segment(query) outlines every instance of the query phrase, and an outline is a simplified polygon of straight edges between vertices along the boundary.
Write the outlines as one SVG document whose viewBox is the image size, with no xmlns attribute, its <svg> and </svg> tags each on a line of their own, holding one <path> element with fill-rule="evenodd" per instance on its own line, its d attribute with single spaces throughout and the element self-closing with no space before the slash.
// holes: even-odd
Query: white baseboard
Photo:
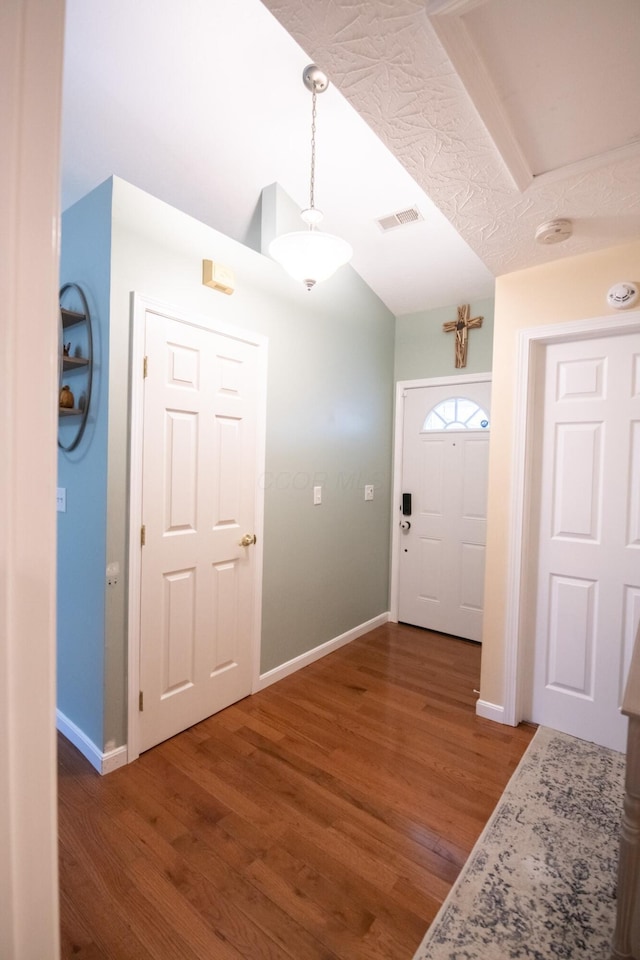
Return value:
<svg viewBox="0 0 640 960">
<path fill-rule="evenodd" d="M 480 717 L 494 721 L 502 724 L 506 724 L 504 706 L 495 704 L 478 699 L 476 703 L 476 715 Z"/>
<path fill-rule="evenodd" d="M 123 745 L 112 749 L 102 754 L 102 765 L 101 774 L 105 775 L 127 764 L 128 762 L 128 756 L 127 745 Z"/>
<path fill-rule="evenodd" d="M 331 640 L 259 676 L 252 692 L 255 693 L 265 688 L 347 644 L 379 626 L 389 622 L 389 613 L 385 612 Z M 57 710 L 57 728 L 85 757 L 100 774 L 106 774 L 128 763 L 127 745 L 118 747 L 103 753 L 83 731 L 59 710 Z"/>
<path fill-rule="evenodd" d="M 389 621 L 389 613 L 386 612 L 356 627 L 333 639 L 328 641 L 297 657 L 259 676 L 254 686 L 253 694 L 263 689 L 321 658 Z"/>
<path fill-rule="evenodd" d="M 83 731 L 59 710 L 56 711 L 57 728 L 83 755 L 102 776 L 128 763 L 126 745 L 112 749 L 103 753 Z"/>
</svg>

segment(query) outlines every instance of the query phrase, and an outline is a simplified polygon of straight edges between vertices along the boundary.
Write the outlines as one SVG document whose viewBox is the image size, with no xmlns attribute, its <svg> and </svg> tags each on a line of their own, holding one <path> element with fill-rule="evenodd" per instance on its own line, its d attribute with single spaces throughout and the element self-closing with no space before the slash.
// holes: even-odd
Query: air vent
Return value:
<svg viewBox="0 0 640 960">
<path fill-rule="evenodd" d="M 418 208 L 414 206 L 377 219 L 376 222 L 382 231 L 386 231 L 420 221 L 424 219 Z"/>
</svg>

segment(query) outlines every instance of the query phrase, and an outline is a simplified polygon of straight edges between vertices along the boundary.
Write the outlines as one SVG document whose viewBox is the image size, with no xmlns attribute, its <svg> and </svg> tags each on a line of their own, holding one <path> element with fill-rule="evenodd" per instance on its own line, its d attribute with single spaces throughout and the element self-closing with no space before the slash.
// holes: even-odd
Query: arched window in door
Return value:
<svg viewBox="0 0 640 960">
<path fill-rule="evenodd" d="M 489 428 L 489 417 L 486 411 L 473 400 L 463 397 L 452 397 L 440 402 L 430 411 L 425 420 L 421 432 L 430 432 L 446 430 L 484 430 Z"/>
</svg>

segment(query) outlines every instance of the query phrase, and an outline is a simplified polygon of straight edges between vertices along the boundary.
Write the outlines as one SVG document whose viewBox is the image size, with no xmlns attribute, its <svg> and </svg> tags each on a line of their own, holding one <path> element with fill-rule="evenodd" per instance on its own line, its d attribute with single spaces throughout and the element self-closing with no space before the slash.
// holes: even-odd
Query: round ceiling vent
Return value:
<svg viewBox="0 0 640 960">
<path fill-rule="evenodd" d="M 543 244 L 553 244 L 565 241 L 572 236 L 572 224 L 570 220 L 564 219 L 556 219 L 545 222 L 538 227 L 535 234 L 536 241 Z"/>
<path fill-rule="evenodd" d="M 607 303 L 612 307 L 620 309 L 632 306 L 638 299 L 639 293 L 637 284 L 630 282 L 620 282 L 612 286 L 607 293 Z"/>
</svg>

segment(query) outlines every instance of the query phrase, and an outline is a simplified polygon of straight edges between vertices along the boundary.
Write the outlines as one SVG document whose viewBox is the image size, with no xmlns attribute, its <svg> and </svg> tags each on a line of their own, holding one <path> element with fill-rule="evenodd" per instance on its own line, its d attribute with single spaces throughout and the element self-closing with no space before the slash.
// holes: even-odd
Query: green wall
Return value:
<svg viewBox="0 0 640 960">
<path fill-rule="evenodd" d="M 483 373 L 492 370 L 493 329 L 494 323 L 494 298 L 470 302 L 471 317 L 483 316 L 482 328 L 469 330 L 467 366 L 463 370 L 455 368 L 454 334 L 443 332 L 443 323 L 457 319 L 457 305 L 404 315 L 396 319 L 394 380 L 398 381 L 474 373 Z"/>
<path fill-rule="evenodd" d="M 99 550 L 86 575 L 101 593 L 105 624 L 103 674 L 96 665 L 88 679 L 94 687 L 104 677 L 104 744 L 111 748 L 126 741 L 128 441 L 129 401 L 130 301 L 133 291 L 195 313 L 267 335 L 269 360 L 267 410 L 263 608 L 261 671 L 266 673 L 388 610 L 390 499 L 394 317 L 349 266 L 310 292 L 289 278 L 276 263 L 118 179 L 112 178 L 112 208 L 93 223 L 83 213 L 93 206 L 92 194 L 80 201 L 63 220 L 63 246 L 90 249 L 96 232 L 111 231 L 110 289 L 99 308 L 109 315 L 109 408 L 99 411 L 108 432 L 106 515 L 106 562 L 119 562 L 122 574 L 116 587 L 105 588 L 105 556 Z M 201 285 L 202 258 L 224 262 L 236 272 L 236 292 L 227 297 Z M 96 482 L 96 515 L 104 517 L 104 496 Z M 312 486 L 323 485 L 323 505 L 313 507 Z M 364 484 L 375 484 L 374 502 L 364 502 Z M 70 719 L 79 724 L 69 706 Z"/>
<path fill-rule="evenodd" d="M 404 316 L 396 319 L 349 266 L 310 292 L 285 275 L 275 262 L 114 177 L 63 214 L 63 279 L 86 279 L 100 327 L 99 383 L 90 432 L 75 461 L 96 460 L 86 475 L 77 462 L 61 465 L 61 481 L 83 493 L 69 499 L 70 511 L 60 521 L 60 570 L 69 556 L 82 568 L 79 590 L 61 581 L 59 631 L 61 710 L 104 751 L 126 742 L 127 667 L 128 461 L 130 310 L 132 291 L 181 309 L 267 335 L 269 344 L 266 445 L 264 559 L 261 672 L 267 672 L 388 611 L 393 380 L 455 375 L 453 336 L 442 333 L 442 323 L 456 318 L 456 306 Z M 471 331 L 467 372 L 491 370 L 493 300 L 471 302 L 472 316 L 484 315 L 483 328 Z M 201 285 L 203 258 L 222 262 L 235 270 L 236 292 L 228 297 Z M 275 187 L 265 191 L 264 211 L 281 214 L 282 192 Z M 105 587 L 105 563 L 118 562 L 122 571 L 117 586 Z M 323 505 L 312 506 L 313 485 L 323 486 Z M 374 501 L 364 502 L 364 484 L 375 485 Z M 84 513 L 73 512 L 82 500 Z"/>
<path fill-rule="evenodd" d="M 388 609 L 393 327 L 393 319 L 375 300 L 359 278 L 347 271 L 333 283 L 333 293 L 321 291 L 325 305 L 315 318 L 306 319 L 292 303 L 270 334 L 270 355 L 265 490 L 265 553 L 262 669 L 267 670 L 289 660 Z M 312 489 L 315 483 L 323 485 L 323 506 L 312 506 Z M 364 502 L 364 485 L 374 483 L 374 502 Z"/>
</svg>

